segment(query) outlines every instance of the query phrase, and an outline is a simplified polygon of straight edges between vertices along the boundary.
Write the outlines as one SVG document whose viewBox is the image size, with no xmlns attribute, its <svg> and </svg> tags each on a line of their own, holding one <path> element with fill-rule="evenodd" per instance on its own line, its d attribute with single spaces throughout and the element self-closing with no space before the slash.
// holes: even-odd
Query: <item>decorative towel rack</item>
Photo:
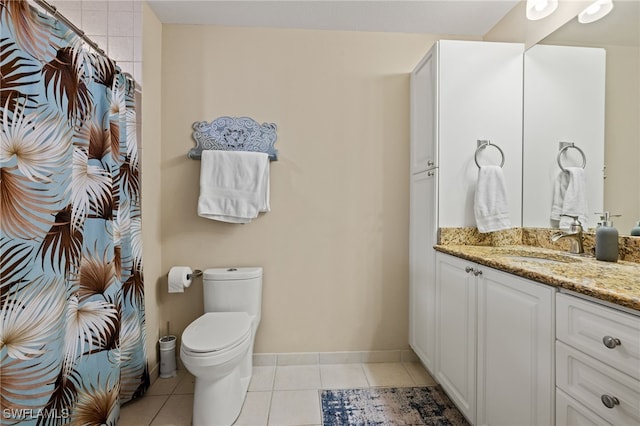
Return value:
<svg viewBox="0 0 640 426">
<path fill-rule="evenodd" d="M 479 168 L 481 167 L 478 161 L 478 156 L 479 152 L 483 150 L 489 146 L 495 147 L 500 153 L 501 155 L 501 161 L 500 165 L 501 169 L 504 166 L 505 160 L 504 152 L 502 150 L 499 146 L 491 143 L 490 140 L 477 140 L 477 147 L 474 155 L 474 159 L 477 166 Z"/>
<path fill-rule="evenodd" d="M 586 165 L 586 157 L 584 152 L 577 146 L 572 142 L 568 142 L 560 141 L 559 144 L 559 151 L 557 155 L 557 162 L 559 166 L 562 171 L 566 171 L 566 170 L 562 163 L 562 154 L 571 148 L 575 149 L 581 154 L 582 158 L 582 164 L 581 168 L 584 169 Z"/>
<path fill-rule="evenodd" d="M 192 148 L 187 154 L 188 159 L 201 160 L 202 150 L 217 150 L 263 152 L 269 154 L 269 160 L 277 161 L 277 151 L 274 147 L 277 138 L 276 131 L 277 127 L 275 123 L 266 123 L 260 124 L 248 117 L 236 117 L 222 116 L 209 123 L 205 121 L 192 123 L 194 131 L 192 135 L 197 147 Z"/>
</svg>

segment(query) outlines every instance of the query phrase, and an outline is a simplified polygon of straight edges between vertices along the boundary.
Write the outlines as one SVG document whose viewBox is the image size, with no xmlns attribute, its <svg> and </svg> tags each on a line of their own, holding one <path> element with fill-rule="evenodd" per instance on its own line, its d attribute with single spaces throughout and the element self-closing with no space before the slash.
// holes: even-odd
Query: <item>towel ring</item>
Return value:
<svg viewBox="0 0 640 426">
<path fill-rule="evenodd" d="M 497 145 L 491 143 L 490 141 L 486 140 L 478 140 L 477 143 L 478 145 L 474 155 L 474 159 L 477 166 L 479 168 L 481 167 L 478 161 L 478 155 L 480 151 L 484 149 L 488 146 L 492 146 L 496 148 L 500 153 L 502 159 L 500 165 L 501 169 L 504 165 L 505 161 L 505 157 L 504 153 L 501 148 Z"/>
<path fill-rule="evenodd" d="M 566 171 L 565 167 L 563 166 L 561 158 L 563 153 L 569 149 L 569 148 L 573 148 L 577 150 L 581 154 L 582 158 L 582 164 L 581 168 L 584 169 L 586 165 L 586 157 L 584 152 L 577 146 L 571 142 L 560 142 L 560 148 L 557 157 L 557 162 L 559 166 L 562 171 Z"/>
</svg>

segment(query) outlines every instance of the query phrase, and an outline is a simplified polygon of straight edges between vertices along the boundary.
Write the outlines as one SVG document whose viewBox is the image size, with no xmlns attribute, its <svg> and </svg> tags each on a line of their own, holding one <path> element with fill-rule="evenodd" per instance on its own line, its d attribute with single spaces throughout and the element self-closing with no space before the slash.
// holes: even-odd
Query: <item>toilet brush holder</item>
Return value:
<svg viewBox="0 0 640 426">
<path fill-rule="evenodd" d="M 159 340 L 160 350 L 160 378 L 170 378 L 176 376 L 176 355 L 175 351 L 177 338 L 173 335 L 162 336 Z"/>
</svg>

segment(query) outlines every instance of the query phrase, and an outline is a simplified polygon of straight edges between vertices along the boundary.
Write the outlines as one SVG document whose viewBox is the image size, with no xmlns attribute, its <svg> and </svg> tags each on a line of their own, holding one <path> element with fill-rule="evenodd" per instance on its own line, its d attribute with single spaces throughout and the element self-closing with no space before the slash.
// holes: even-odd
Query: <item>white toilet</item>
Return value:
<svg viewBox="0 0 640 426">
<path fill-rule="evenodd" d="M 193 426 L 205 426 L 231 425 L 237 418 L 241 410 L 252 373 L 252 359 L 254 338 L 261 318 L 262 276 L 262 268 L 258 267 L 243 268 L 208 269 L 203 272 L 204 302 L 204 314 L 187 326 L 182 335 L 180 357 L 186 369 L 195 376 L 193 419 Z"/>
</svg>

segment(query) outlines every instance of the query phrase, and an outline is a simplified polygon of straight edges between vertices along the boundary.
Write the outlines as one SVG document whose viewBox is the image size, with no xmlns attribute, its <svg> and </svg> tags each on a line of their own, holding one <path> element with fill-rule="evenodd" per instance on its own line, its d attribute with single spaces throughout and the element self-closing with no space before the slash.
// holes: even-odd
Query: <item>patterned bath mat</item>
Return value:
<svg viewBox="0 0 640 426">
<path fill-rule="evenodd" d="M 321 390 L 323 426 L 343 426 L 350 425 L 366 426 L 379 425 L 383 426 L 398 425 L 423 425 L 456 426 L 469 425 L 466 420 L 439 386 L 424 387 L 348 389 L 338 390 Z"/>
</svg>

